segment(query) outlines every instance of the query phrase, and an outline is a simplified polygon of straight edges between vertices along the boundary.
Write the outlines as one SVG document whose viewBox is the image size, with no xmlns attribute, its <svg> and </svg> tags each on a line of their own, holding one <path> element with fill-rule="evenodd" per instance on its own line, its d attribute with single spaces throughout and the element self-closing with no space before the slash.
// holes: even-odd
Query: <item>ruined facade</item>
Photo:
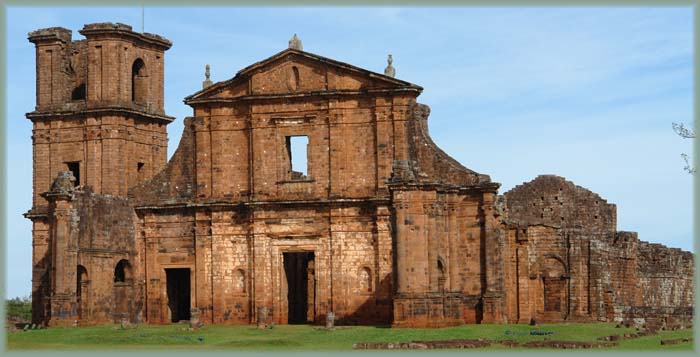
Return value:
<svg viewBox="0 0 700 357">
<path fill-rule="evenodd" d="M 33 221 L 33 320 L 50 326 L 103 324 L 124 319 L 161 325 L 197 317 L 204 323 L 222 324 L 277 323 L 321 323 L 331 311 L 339 324 L 391 324 L 396 327 L 445 326 L 467 323 L 520 323 L 532 321 L 609 321 L 632 317 L 689 316 L 692 305 L 692 254 L 639 241 L 635 233 L 616 231 L 615 206 L 589 191 L 556 176 L 541 176 L 498 197 L 498 183 L 461 165 L 437 147 L 428 136 L 428 107 L 416 101 L 423 88 L 397 79 L 390 61 L 384 75 L 303 51 L 296 35 L 287 49 L 239 71 L 233 79 L 212 84 L 208 72 L 202 90 L 184 99 L 195 113 L 184 121 L 184 132 L 174 156 L 167 162 L 166 125 L 174 119 L 163 112 L 163 54 L 172 44 L 161 36 L 134 32 L 128 25 L 104 23 L 86 25 L 80 32 L 86 39 L 73 42 L 70 29 L 52 28 L 31 32 L 28 39 L 37 46 L 37 108 L 26 115 L 34 123 L 34 201 L 26 217 Z M 307 167 L 294 166 L 295 144 L 301 140 Z"/>
</svg>

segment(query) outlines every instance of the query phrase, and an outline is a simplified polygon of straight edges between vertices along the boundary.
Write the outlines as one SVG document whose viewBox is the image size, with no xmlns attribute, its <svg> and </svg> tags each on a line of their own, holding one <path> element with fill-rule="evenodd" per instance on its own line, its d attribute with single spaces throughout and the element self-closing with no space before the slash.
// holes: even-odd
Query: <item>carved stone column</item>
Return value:
<svg viewBox="0 0 700 357">
<path fill-rule="evenodd" d="M 73 183 L 75 179 L 70 171 L 60 172 L 53 183 L 50 191 L 41 195 L 49 202 L 50 232 L 50 240 L 51 272 L 50 277 L 51 295 L 50 299 L 51 315 L 48 326 L 73 326 L 78 319 L 77 280 L 77 244 L 71 241 L 71 227 L 73 219 L 72 209 L 73 191 Z"/>
</svg>

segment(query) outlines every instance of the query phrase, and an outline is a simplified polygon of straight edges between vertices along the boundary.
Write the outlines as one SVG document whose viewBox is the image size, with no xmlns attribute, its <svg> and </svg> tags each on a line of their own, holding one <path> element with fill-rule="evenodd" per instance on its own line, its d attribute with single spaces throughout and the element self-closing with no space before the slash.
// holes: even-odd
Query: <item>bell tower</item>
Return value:
<svg viewBox="0 0 700 357">
<path fill-rule="evenodd" d="M 134 32 L 130 26 L 118 23 L 97 23 L 85 25 L 79 32 L 85 39 L 72 40 L 72 31 L 58 26 L 30 32 L 27 39 L 36 46 L 36 108 L 25 116 L 33 122 L 33 202 L 31 210 L 24 215 L 33 221 L 33 310 L 35 323 L 45 322 L 49 308 L 51 264 L 50 239 L 54 217 L 50 217 L 49 203 L 43 194 L 50 190 L 52 182 L 60 172 L 71 171 L 75 179 L 72 183 L 76 189 L 89 186 L 93 193 L 126 197 L 128 188 L 152 177 L 163 168 L 167 160 L 167 125 L 174 119 L 164 113 L 164 54 L 173 44 L 165 38 L 154 34 Z"/>
<path fill-rule="evenodd" d="M 134 32 L 129 25 L 108 23 L 87 24 L 80 32 L 86 39 L 71 41 L 71 31 L 63 28 L 42 29 L 29 33 L 29 41 L 36 45 L 36 109 L 26 115 L 33 122 L 34 170 L 34 197 L 33 206 L 37 208 L 46 204 L 39 195 L 48 190 L 52 179 L 61 171 L 72 171 L 76 179 L 76 186 L 89 185 L 95 193 L 125 196 L 129 187 L 154 175 L 165 165 L 167 158 L 167 138 L 166 125 L 174 119 L 164 114 L 164 52 L 171 47 L 171 42 L 158 35 Z"/>
</svg>

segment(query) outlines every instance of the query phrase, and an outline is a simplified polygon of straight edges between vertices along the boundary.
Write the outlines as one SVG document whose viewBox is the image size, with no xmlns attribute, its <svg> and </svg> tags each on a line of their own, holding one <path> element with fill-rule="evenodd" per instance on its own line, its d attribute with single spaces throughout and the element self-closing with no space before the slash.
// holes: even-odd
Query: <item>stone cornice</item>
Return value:
<svg viewBox="0 0 700 357">
<path fill-rule="evenodd" d="M 218 201 L 167 204 L 163 205 L 146 205 L 136 206 L 134 210 L 163 210 L 172 209 L 195 208 L 226 208 L 249 207 L 259 207 L 279 205 L 291 206 L 296 205 L 313 206 L 355 204 L 364 204 L 369 203 L 379 205 L 383 204 L 387 205 L 391 203 L 391 200 L 387 198 L 354 198 L 350 199 L 330 199 L 308 200 L 289 200 L 267 201 Z"/>
<path fill-rule="evenodd" d="M 150 113 L 122 106 L 107 106 L 109 107 L 90 108 L 71 110 L 64 110 L 38 111 L 30 112 L 25 114 L 29 120 L 43 120 L 52 119 L 56 117 L 67 118 L 65 117 L 103 114 L 130 115 L 143 117 L 159 121 L 165 124 L 171 123 L 176 118 L 165 115 Z"/>
<path fill-rule="evenodd" d="M 253 101 L 274 100 L 297 99 L 307 99 L 310 97 L 327 97 L 355 96 L 394 93 L 415 93 L 420 94 L 421 90 L 413 87 L 400 87 L 396 88 L 390 88 L 370 89 L 361 91 L 347 90 L 323 91 L 313 91 L 299 92 L 291 94 L 248 95 L 232 98 L 210 98 L 192 99 L 186 98 L 182 101 L 188 105 L 208 103 L 233 103 Z"/>
<path fill-rule="evenodd" d="M 500 183 L 494 182 L 483 183 L 471 186 L 457 186 L 436 182 L 429 182 L 425 183 L 415 182 L 393 182 L 386 185 L 392 190 L 399 191 L 422 190 L 420 191 L 435 190 L 439 192 L 460 193 L 491 192 L 496 192 L 500 186 Z"/>
</svg>

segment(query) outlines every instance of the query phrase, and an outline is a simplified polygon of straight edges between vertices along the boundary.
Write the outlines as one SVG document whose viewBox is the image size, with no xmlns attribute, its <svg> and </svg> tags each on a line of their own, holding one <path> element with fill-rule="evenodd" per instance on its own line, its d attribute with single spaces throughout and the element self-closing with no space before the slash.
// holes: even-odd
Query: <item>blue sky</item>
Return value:
<svg viewBox="0 0 700 357">
<path fill-rule="evenodd" d="M 396 77 L 425 87 L 419 101 L 432 107 L 429 125 L 434 142 L 461 163 L 502 183 L 501 193 L 540 174 L 558 174 L 618 205 L 618 230 L 638 231 L 640 239 L 692 250 L 692 176 L 684 172 L 680 152 L 691 153 L 692 141 L 679 138 L 671 129 L 671 122 L 692 123 L 692 8 L 682 8 L 358 8 L 185 8 L 145 7 L 145 31 L 162 35 L 174 42 L 165 59 L 165 110 L 177 119 L 168 127 L 170 156 L 179 142 L 183 118 L 193 113 L 181 100 L 201 88 L 205 64 L 210 63 L 213 82 L 231 79 L 238 70 L 283 50 L 295 32 L 303 42 L 304 50 L 382 73 L 389 53 L 393 54 Z M 61 26 L 72 30 L 75 40 L 83 37 L 77 32 L 86 22 L 123 22 L 141 31 L 141 7 L 67 8 L 7 8 L 7 138 L 8 158 L 7 296 L 29 295 L 31 284 L 31 223 L 20 215 L 31 207 L 32 158 L 31 123 L 23 115 L 35 106 L 35 75 L 34 46 L 26 40 L 27 33 L 38 28 Z"/>
</svg>

